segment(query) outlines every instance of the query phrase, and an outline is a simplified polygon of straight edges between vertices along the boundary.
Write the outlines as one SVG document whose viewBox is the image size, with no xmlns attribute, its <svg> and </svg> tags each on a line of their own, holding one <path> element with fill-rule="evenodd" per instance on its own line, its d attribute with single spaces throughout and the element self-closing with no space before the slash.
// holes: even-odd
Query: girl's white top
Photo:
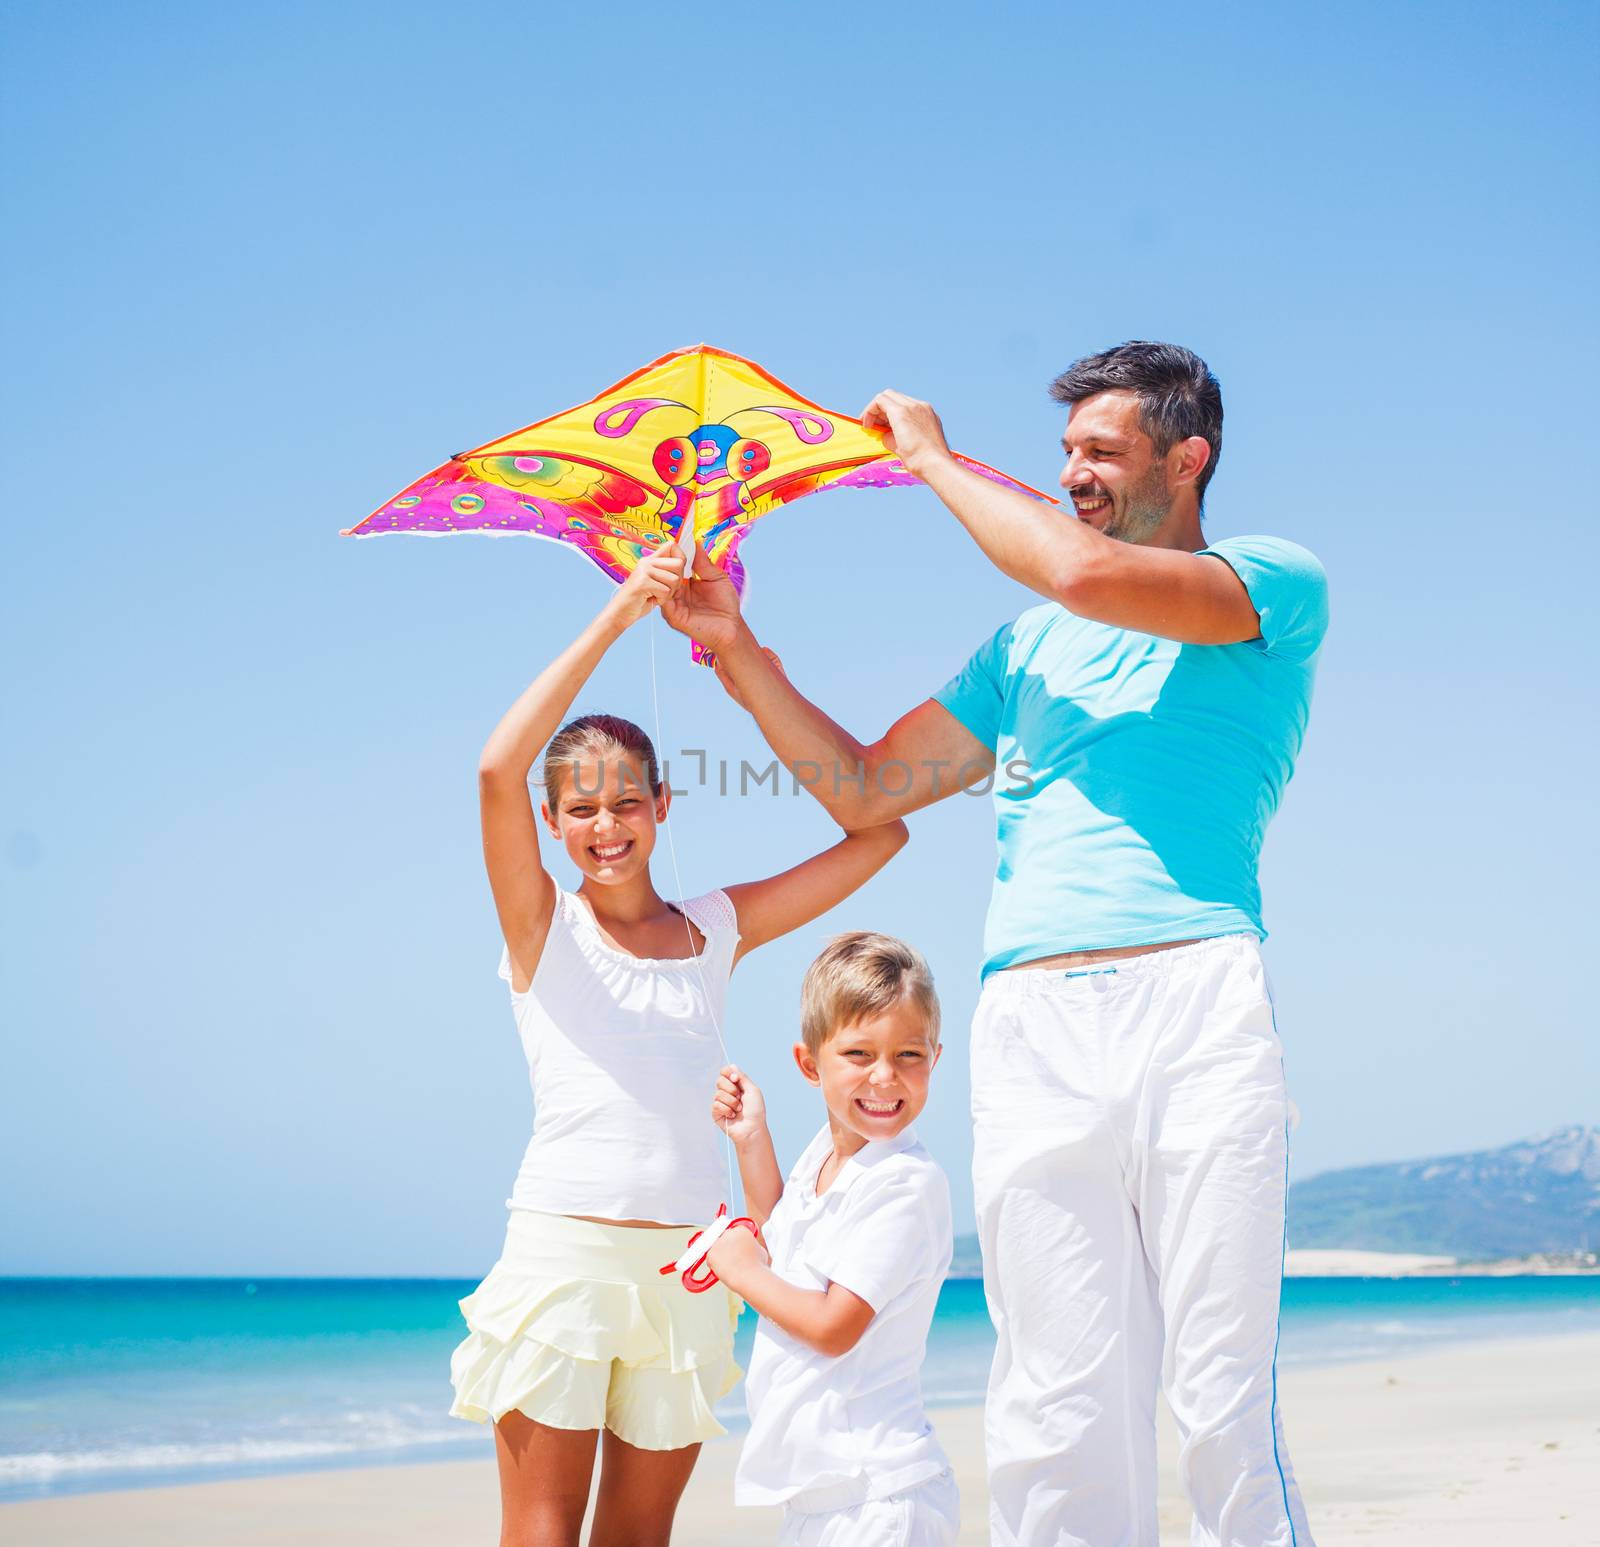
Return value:
<svg viewBox="0 0 1600 1547">
<path fill-rule="evenodd" d="M 686 1224 L 705 1224 L 725 1199 L 726 1174 L 710 1107 L 723 1057 L 719 1034 L 738 935 L 734 906 L 721 890 L 676 905 L 705 938 L 699 958 L 653 959 L 636 957 L 606 944 L 585 904 L 559 888 L 548 936 L 528 990 L 510 996 L 529 1067 L 536 1122 L 507 1207 L 541 1212 Z M 504 951 L 499 976 L 511 981 L 509 951 Z"/>
</svg>

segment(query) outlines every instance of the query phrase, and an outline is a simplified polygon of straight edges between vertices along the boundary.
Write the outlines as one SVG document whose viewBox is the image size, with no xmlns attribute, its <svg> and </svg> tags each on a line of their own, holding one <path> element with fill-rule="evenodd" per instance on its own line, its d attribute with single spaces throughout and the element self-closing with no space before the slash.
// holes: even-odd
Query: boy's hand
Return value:
<svg viewBox="0 0 1600 1547">
<path fill-rule="evenodd" d="M 705 1259 L 712 1271 L 737 1294 L 745 1273 L 770 1265 L 770 1255 L 755 1234 L 743 1228 L 728 1229 L 713 1246 Z"/>
<path fill-rule="evenodd" d="M 767 1128 L 764 1097 L 755 1083 L 732 1064 L 725 1066 L 719 1075 L 712 1105 L 712 1118 L 737 1146 L 763 1136 Z"/>
<path fill-rule="evenodd" d="M 678 548 L 671 546 L 642 557 L 633 571 L 610 598 L 607 607 L 622 628 L 627 628 L 658 606 L 665 604 L 682 583 L 684 572 L 684 556 Z"/>
</svg>

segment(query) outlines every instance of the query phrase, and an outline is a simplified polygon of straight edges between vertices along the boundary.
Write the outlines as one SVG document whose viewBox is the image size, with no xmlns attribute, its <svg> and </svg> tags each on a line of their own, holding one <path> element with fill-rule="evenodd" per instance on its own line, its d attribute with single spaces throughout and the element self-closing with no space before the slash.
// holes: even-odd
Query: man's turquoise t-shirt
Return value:
<svg viewBox="0 0 1600 1547">
<path fill-rule="evenodd" d="M 999 863 L 986 927 L 984 973 L 1051 955 L 1247 932 L 1263 936 L 1257 862 L 1264 834 L 1292 772 L 1308 719 L 1316 659 L 1327 625 L 1327 579 L 1314 555 L 1285 539 L 1254 536 L 1225 539 L 1203 550 L 1234 569 L 1259 615 L 1260 639 L 1225 646 L 1184 644 L 1077 617 L 1056 603 L 1035 607 L 998 631 L 934 698 L 995 753 Z"/>
</svg>

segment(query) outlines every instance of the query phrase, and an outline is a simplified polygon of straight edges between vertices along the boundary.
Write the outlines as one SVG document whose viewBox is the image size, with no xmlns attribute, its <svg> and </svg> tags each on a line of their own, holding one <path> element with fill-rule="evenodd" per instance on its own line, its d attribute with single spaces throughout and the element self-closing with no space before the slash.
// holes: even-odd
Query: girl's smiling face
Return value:
<svg viewBox="0 0 1600 1547">
<path fill-rule="evenodd" d="M 836 1029 L 813 1057 L 803 1043 L 795 1045 L 795 1057 L 803 1075 L 822 1090 L 837 1144 L 858 1149 L 868 1142 L 893 1137 L 913 1122 L 927 1103 L 930 1076 L 943 1048 L 930 1040 L 928 1023 L 915 1003 L 904 997 L 886 1010 Z"/>
<path fill-rule="evenodd" d="M 546 802 L 541 813 L 551 833 L 561 840 L 569 857 L 586 878 L 607 886 L 625 882 L 647 869 L 654 846 L 658 824 L 665 819 L 670 798 L 665 786 L 658 795 L 651 793 L 643 764 L 618 752 L 605 758 L 583 758 L 563 768 L 554 809 Z"/>
</svg>

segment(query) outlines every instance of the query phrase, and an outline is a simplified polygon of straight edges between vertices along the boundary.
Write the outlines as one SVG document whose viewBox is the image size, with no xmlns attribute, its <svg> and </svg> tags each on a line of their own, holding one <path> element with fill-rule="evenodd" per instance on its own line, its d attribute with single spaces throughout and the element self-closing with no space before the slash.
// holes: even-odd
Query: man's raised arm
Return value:
<svg viewBox="0 0 1600 1547">
<path fill-rule="evenodd" d="M 990 777 L 995 754 L 945 708 L 930 698 L 905 714 L 878 741 L 864 745 L 801 694 L 743 621 L 733 583 L 696 549 L 694 575 L 662 609 L 668 623 L 715 651 L 717 674 L 733 697 L 751 713 L 769 746 L 790 772 L 848 832 L 889 822 Z"/>
<path fill-rule="evenodd" d="M 906 468 L 932 488 L 999 570 L 1080 617 L 1192 644 L 1229 644 L 1259 638 L 1259 619 L 1242 581 L 1223 559 L 1202 555 L 1197 497 L 1190 492 L 1209 455 L 1205 440 L 1195 437 L 1172 449 L 1166 460 L 1176 516 L 1141 540 L 1118 540 L 1062 509 L 999 486 L 959 463 L 949 451 L 938 415 L 930 405 L 890 390 L 877 396 L 862 415 L 863 426 L 881 434 Z M 1109 479 L 1116 459 L 1140 449 L 1131 439 L 1127 445 L 1092 446 L 1090 454 Z M 1069 477 L 1078 478 L 1076 457 L 1069 465 Z"/>
</svg>

